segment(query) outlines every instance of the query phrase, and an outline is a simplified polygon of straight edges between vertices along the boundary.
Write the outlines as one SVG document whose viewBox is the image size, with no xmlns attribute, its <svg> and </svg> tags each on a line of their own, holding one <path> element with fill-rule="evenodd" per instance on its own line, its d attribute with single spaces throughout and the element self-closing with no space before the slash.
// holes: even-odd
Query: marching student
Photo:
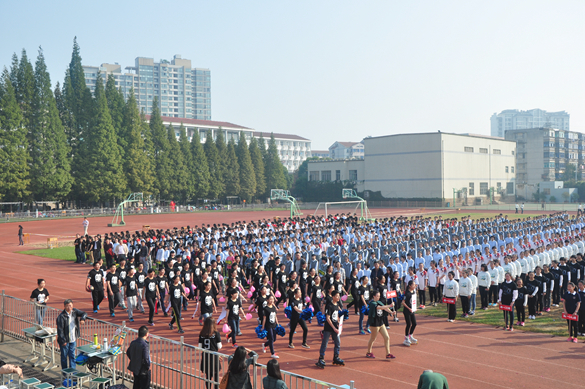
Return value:
<svg viewBox="0 0 585 389">
<path fill-rule="evenodd" d="M 212 314 L 217 312 L 217 308 L 215 304 L 214 297 L 213 293 L 211 289 L 211 283 L 208 281 L 203 284 L 203 289 L 199 295 L 199 308 L 200 312 L 199 321 L 200 324 L 205 324 L 203 321 L 212 316 Z"/>
<path fill-rule="evenodd" d="M 418 294 L 420 298 L 420 309 L 425 309 L 426 302 L 425 289 L 426 291 L 427 281 L 427 272 L 424 267 L 424 261 L 423 263 L 419 263 L 419 267 L 417 271 L 416 272 L 417 279 L 419 280 L 418 287 Z"/>
<path fill-rule="evenodd" d="M 480 294 L 481 303 L 481 307 L 484 311 L 488 309 L 488 296 L 490 289 L 491 283 L 492 283 L 490 274 L 487 270 L 487 264 L 481 264 L 481 270 L 478 274 L 478 286 Z"/>
<path fill-rule="evenodd" d="M 518 297 L 516 300 L 515 305 L 518 322 L 516 324 L 519 326 L 525 326 L 525 308 L 528 303 L 528 295 L 526 287 L 524 287 L 522 279 L 518 278 L 516 281 L 516 284 L 518 292 Z"/>
<path fill-rule="evenodd" d="M 396 357 L 390 353 L 390 339 L 383 320 L 384 313 L 389 313 L 393 303 L 386 305 L 380 301 L 380 292 L 376 290 L 372 294 L 372 299 L 369 304 L 369 311 L 368 320 L 370 327 L 372 330 L 370 339 L 368 343 L 368 349 L 366 355 L 369 358 L 376 358 L 372 352 L 373 344 L 379 333 L 383 336 L 387 359 L 393 359 Z"/>
<path fill-rule="evenodd" d="M 334 289 L 331 294 L 331 302 L 328 303 L 325 309 L 326 321 L 324 326 L 322 343 L 320 349 L 319 359 L 316 365 L 322 369 L 326 366 L 324 358 L 330 337 L 334 340 L 334 350 L 333 365 L 345 365 L 344 361 L 339 358 L 340 348 L 339 310 L 341 309 L 340 298 L 340 294 Z M 368 279 L 364 275 L 364 279 Z"/>
<path fill-rule="evenodd" d="M 459 291 L 461 299 L 462 317 L 466 319 L 469 315 L 470 309 L 470 298 L 472 291 L 473 285 L 471 279 L 468 278 L 467 270 L 463 270 L 461 273 L 461 277 L 459 281 Z"/>
<path fill-rule="evenodd" d="M 93 268 L 88 274 L 85 287 L 87 291 L 91 291 L 92 297 L 93 308 L 94 314 L 98 312 L 100 303 L 104 300 L 104 293 L 105 281 L 103 275 L 103 273 L 100 269 L 100 265 L 101 266 L 99 262 L 93 262 Z"/>
<path fill-rule="evenodd" d="M 564 313 L 574 315 L 578 315 L 581 303 L 581 299 L 580 294 L 575 291 L 575 284 L 572 282 L 567 282 L 567 291 L 563 296 L 563 307 Z M 568 341 L 572 341 L 574 343 L 578 342 L 577 338 L 578 334 L 578 321 L 570 320 L 567 319 L 568 328 L 569 332 L 569 336 Z"/>
<path fill-rule="evenodd" d="M 512 280 L 510 273 L 506 273 L 504 281 L 500 287 L 499 292 L 498 305 L 504 305 L 509 306 L 513 309 L 509 311 L 503 309 L 504 318 L 505 322 L 505 326 L 504 330 L 513 331 L 514 313 L 513 307 L 514 309 L 515 302 L 518 297 L 518 293 L 517 286 Z"/>
<path fill-rule="evenodd" d="M 415 313 L 417 309 L 417 301 L 416 286 L 413 280 L 410 280 L 406 288 L 405 296 L 404 300 L 403 309 L 406 325 L 405 330 L 405 339 L 403 343 L 405 346 L 410 347 L 411 344 L 416 344 L 419 342 L 413 336 L 414 331 L 417 325 Z"/>
<path fill-rule="evenodd" d="M 237 342 L 236 337 L 240 332 L 239 323 L 240 325 L 240 314 L 245 316 L 245 312 L 243 311 L 241 299 L 239 297 L 239 292 L 233 288 L 230 292 L 229 298 L 226 305 L 227 305 L 226 309 L 228 313 L 228 324 L 231 330 L 226 336 L 227 341 L 232 343 L 233 347 L 236 348 L 237 346 Z"/>
<path fill-rule="evenodd" d="M 448 278 L 445 282 L 443 290 L 443 294 L 444 298 L 450 298 L 455 300 L 455 304 L 447 304 L 448 314 L 448 322 L 454 322 L 456 315 L 456 304 L 459 294 L 459 283 L 454 280 L 455 275 L 454 271 L 449 271 Z"/>
<path fill-rule="evenodd" d="M 258 325 L 262 325 L 264 321 L 264 308 L 266 307 L 268 296 L 266 287 L 262 286 L 258 295 L 258 296 L 255 301 L 254 306 L 256 308 L 258 317 Z"/>
<path fill-rule="evenodd" d="M 362 309 L 362 307 L 368 306 L 368 302 L 370 298 L 371 291 L 370 289 L 369 280 L 367 276 L 363 276 L 361 279 L 361 285 L 358 290 L 358 295 L 360 306 L 359 305 L 360 310 L 359 325 L 359 334 L 364 335 L 366 332 L 371 333 L 366 322 L 366 329 L 364 330 L 363 322 L 364 316 Z"/>
<path fill-rule="evenodd" d="M 321 302 L 324 294 L 321 285 L 320 286 L 321 279 L 319 275 L 316 275 L 313 281 L 314 282 L 314 286 L 312 287 L 311 296 L 311 304 L 313 305 L 315 316 L 317 313 L 322 311 Z"/>
<path fill-rule="evenodd" d="M 165 317 L 169 316 L 165 309 L 164 302 L 165 298 L 168 293 L 168 285 L 167 278 L 165 275 L 165 271 L 164 267 L 161 267 L 157 276 L 156 279 L 159 295 L 160 296 L 158 300 L 158 306 L 163 313 Z"/>
<path fill-rule="evenodd" d="M 37 279 L 37 288 L 34 289 L 31 294 L 30 299 L 32 301 L 35 303 L 35 315 L 36 323 L 43 326 L 43 322 L 46 309 L 46 304 L 49 299 L 49 292 L 45 287 L 46 283 L 44 279 Z"/>
<path fill-rule="evenodd" d="M 184 333 L 181 326 L 181 297 L 186 299 L 187 295 L 185 294 L 183 285 L 180 282 L 180 276 L 176 275 L 173 279 L 173 283 L 169 287 L 169 293 L 171 308 L 171 314 L 172 318 L 169 324 L 169 328 L 173 331 L 173 324 L 177 321 L 178 333 L 180 334 Z"/>
<path fill-rule="evenodd" d="M 299 288 L 295 289 L 293 298 L 290 303 L 291 309 L 290 329 L 289 334 L 289 346 L 287 347 L 294 349 L 293 336 L 298 324 L 302 328 L 303 332 L 303 340 L 301 346 L 306 349 L 310 348 L 307 344 L 307 338 L 308 330 L 305 321 L 301 318 L 301 314 L 303 310 L 302 292 Z"/>
<path fill-rule="evenodd" d="M 130 323 L 134 321 L 133 316 L 133 312 L 136 308 L 137 302 L 137 290 L 135 272 L 135 268 L 130 268 L 130 269 L 126 278 L 126 287 L 127 311 Z"/>
<path fill-rule="evenodd" d="M 358 301 L 359 296 L 358 295 L 358 291 L 360 284 L 359 280 L 357 277 L 358 269 L 354 268 L 351 273 L 348 283 L 348 294 L 352 295 L 352 300 L 347 306 L 347 310 L 353 306 L 354 306 L 355 314 L 358 315 L 359 304 Z"/>
<path fill-rule="evenodd" d="M 219 332 L 217 330 L 215 321 L 212 317 L 207 317 L 201 330 L 199 336 L 198 346 L 203 349 L 208 351 L 217 352 L 222 349 L 221 337 Z M 203 354 L 201 358 L 200 367 L 201 371 L 205 372 L 207 380 L 211 381 L 215 377 L 215 381 L 219 381 L 219 357 L 210 353 L 201 353 Z M 210 382 L 206 382 L 206 388 L 209 389 L 214 385 Z M 211 284 L 209 284 L 209 289 L 211 289 Z"/>
<path fill-rule="evenodd" d="M 145 313 L 143 302 L 145 298 L 144 295 L 144 291 L 146 275 L 144 271 L 144 266 L 142 263 L 138 263 L 137 270 L 135 275 L 136 279 L 136 282 L 138 290 L 137 297 L 137 307 L 141 313 Z"/>
<path fill-rule="evenodd" d="M 154 268 L 150 268 L 148 271 L 147 277 L 144 282 L 145 296 L 146 301 L 149 308 L 149 316 L 148 325 L 154 326 L 153 318 L 155 310 L 155 306 L 157 299 L 160 300 L 160 296 L 159 291 L 157 285 L 157 281 L 155 278 L 155 272 Z"/>
<path fill-rule="evenodd" d="M 108 300 L 110 315 L 111 317 L 115 317 L 115 309 L 121 301 L 120 286 L 120 282 L 118 274 L 116 265 L 112 264 L 106 276 L 106 289 L 109 297 Z"/>
<path fill-rule="evenodd" d="M 272 359 L 273 358 L 278 359 L 279 357 L 274 350 L 274 343 L 276 339 L 276 329 L 279 324 L 278 319 L 276 314 L 277 310 L 275 303 L 275 298 L 272 294 L 268 298 L 266 307 L 264 309 L 264 329 L 267 333 L 267 341 L 263 345 L 263 352 L 266 353 L 266 348 L 269 347 L 270 349 Z"/>
</svg>

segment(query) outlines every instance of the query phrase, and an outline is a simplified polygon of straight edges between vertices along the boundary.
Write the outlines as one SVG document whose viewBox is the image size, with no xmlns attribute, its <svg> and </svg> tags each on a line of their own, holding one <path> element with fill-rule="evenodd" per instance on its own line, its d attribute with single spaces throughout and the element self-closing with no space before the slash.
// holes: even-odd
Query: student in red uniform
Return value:
<svg viewBox="0 0 585 389">
<path fill-rule="evenodd" d="M 564 313 L 574 315 L 578 315 L 581 303 L 580 294 L 575 291 L 575 285 L 572 281 L 567 284 L 567 292 L 565 292 L 563 299 L 563 303 Z M 578 321 L 569 320 L 567 319 L 568 328 L 569 332 L 569 336 L 568 341 L 575 343 L 577 343 L 578 325 Z"/>
<path fill-rule="evenodd" d="M 206 317 L 203 327 L 199 335 L 199 342 L 198 346 L 203 349 L 213 352 L 217 352 L 222 349 L 221 337 L 216 327 L 215 320 L 211 317 Z M 219 381 L 219 357 L 210 353 L 203 353 L 201 360 L 200 367 L 201 371 L 205 372 L 207 380 Z M 212 387 L 212 382 L 206 382 L 206 388 L 209 389 Z M 218 385 L 214 385 L 216 389 L 218 388 Z"/>
</svg>

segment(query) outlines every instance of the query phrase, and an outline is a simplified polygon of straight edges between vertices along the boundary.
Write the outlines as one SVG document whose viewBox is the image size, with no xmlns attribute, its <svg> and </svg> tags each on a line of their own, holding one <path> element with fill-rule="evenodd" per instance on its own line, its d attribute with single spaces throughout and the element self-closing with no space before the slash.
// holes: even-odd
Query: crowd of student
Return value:
<svg viewBox="0 0 585 389">
<path fill-rule="evenodd" d="M 527 308 L 529 320 L 534 320 L 563 301 L 565 313 L 578 315 L 579 321 L 567 320 L 570 340 L 576 342 L 579 334 L 585 333 L 584 308 L 579 302 L 585 297 L 583 280 L 585 275 L 583 218 L 559 213 L 512 220 L 498 215 L 490 219 L 388 218 L 362 224 L 353 216 L 347 215 L 274 221 L 265 220 L 218 225 L 207 225 L 141 232 L 124 232 L 104 234 L 102 260 L 100 236 L 80 238 L 76 242 L 79 263 L 91 257 L 93 268 L 88 275 L 86 287 L 92 294 L 94 313 L 107 294 L 110 313 L 114 317 L 117 305 L 126 310 L 131 322 L 135 311 L 145 312 L 145 305 L 149 308 L 149 324 L 154 325 L 154 315 L 158 312 L 172 316 L 169 327 L 182 333 L 181 316 L 191 302 L 196 305 L 194 316 L 199 313 L 199 323 L 221 311 L 217 321 L 224 319 L 231 329 L 225 338 L 236 348 L 240 320 L 247 316 L 245 304 L 249 300 L 252 305 L 247 312 L 256 311 L 259 324 L 267 337 L 262 349 L 278 359 L 274 346 L 279 325 L 277 312 L 288 305 L 290 309 L 289 348 L 295 348 L 293 338 L 297 327 L 303 331 L 301 346 L 307 349 L 307 309 L 311 310 L 323 327 L 318 367 L 325 367 L 324 356 L 330 338 L 334 344 L 333 364 L 344 364 L 339 356 L 343 317 L 343 300 L 359 317 L 359 334 L 371 333 L 366 356 L 373 359 L 372 345 L 379 332 L 384 339 L 387 358 L 392 358 L 387 330 L 391 320 L 398 323 L 402 317 L 405 323 L 404 346 L 415 345 L 416 312 L 428 303 L 434 305 L 446 303 L 450 323 L 456 319 L 456 304 L 460 299 L 463 318 L 475 314 L 477 291 L 481 310 L 500 305 L 503 312 L 506 330 L 513 331 L 514 325 L 524 326 Z"/>
</svg>

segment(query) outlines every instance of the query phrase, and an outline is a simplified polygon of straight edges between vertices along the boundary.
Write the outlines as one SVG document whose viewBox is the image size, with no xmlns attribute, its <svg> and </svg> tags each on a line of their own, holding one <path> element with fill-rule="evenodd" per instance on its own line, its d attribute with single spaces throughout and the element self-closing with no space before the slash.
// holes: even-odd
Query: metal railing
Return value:
<svg viewBox="0 0 585 389">
<path fill-rule="evenodd" d="M 193 389 L 216 388 L 228 368 L 228 355 L 209 351 L 185 343 L 183 336 L 177 341 L 150 334 L 148 339 L 150 348 L 151 362 L 152 387 L 156 389 Z M 26 337 L 23 330 L 37 324 L 42 318 L 42 324 L 47 327 L 56 328 L 56 320 L 61 310 L 48 306 L 40 308 L 33 302 L 9 296 L 2 291 L 1 302 L 0 341 L 4 342 L 4 335 L 29 343 L 31 339 Z M 77 340 L 77 346 L 93 343 L 94 334 L 101 341 L 105 338 L 112 339 L 118 329 L 125 327 L 125 322 L 119 325 L 88 317 L 80 329 L 80 336 Z M 289 372 L 281 371 L 283 378 L 289 389 L 354 389 L 353 380 L 347 385 L 336 385 Z M 126 327 L 127 333 L 123 352 L 113 361 L 112 370 L 118 380 L 132 382 L 132 375 L 127 369 L 128 362 L 125 351 L 131 342 L 137 338 L 137 330 Z M 266 366 L 254 362 L 250 367 L 250 378 L 253 389 L 262 389 L 262 379 L 266 374 Z M 208 364 L 208 369 L 201 363 L 204 359 L 217 362 Z M 57 343 L 48 346 L 58 350 Z M 208 373 L 212 373 L 209 378 Z"/>
</svg>

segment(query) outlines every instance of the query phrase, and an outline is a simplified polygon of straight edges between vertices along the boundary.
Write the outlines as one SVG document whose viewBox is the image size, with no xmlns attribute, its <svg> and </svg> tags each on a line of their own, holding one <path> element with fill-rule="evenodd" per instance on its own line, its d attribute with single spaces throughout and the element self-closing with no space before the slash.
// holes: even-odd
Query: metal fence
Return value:
<svg viewBox="0 0 585 389">
<path fill-rule="evenodd" d="M 151 362 L 152 387 L 156 389 L 204 389 L 209 385 L 213 388 L 218 385 L 228 368 L 228 355 L 208 351 L 192 345 L 184 343 L 184 336 L 178 341 L 153 335 L 149 335 Z M 2 291 L 0 341 L 4 341 L 4 335 L 26 342 L 32 341 L 25 336 L 23 330 L 37 324 L 41 318 L 44 326 L 56 328 L 56 320 L 61 311 L 52 307 L 44 307 L 42 316 L 37 305 L 32 302 L 9 296 Z M 101 341 L 105 338 L 112 339 L 117 330 L 126 325 L 123 321 L 122 326 L 88 317 L 80 329 L 80 337 L 77 341 L 77 346 L 93 343 L 94 334 Z M 289 389 L 354 389 L 353 380 L 347 385 L 336 385 L 285 371 L 280 371 Z M 122 352 L 113 363 L 112 368 L 117 380 L 132 382 L 132 376 L 127 369 L 128 362 L 125 352 Z M 253 389 L 262 389 L 262 379 L 266 374 L 266 366 L 254 362 L 250 367 L 250 377 Z M 124 345 L 124 351 L 137 336 L 137 330 L 127 328 L 127 335 Z M 213 369 L 204 370 L 201 360 L 206 359 L 217 360 L 217 371 Z M 49 346 L 59 350 L 56 343 Z M 212 377 L 207 376 L 211 371 Z"/>
</svg>

